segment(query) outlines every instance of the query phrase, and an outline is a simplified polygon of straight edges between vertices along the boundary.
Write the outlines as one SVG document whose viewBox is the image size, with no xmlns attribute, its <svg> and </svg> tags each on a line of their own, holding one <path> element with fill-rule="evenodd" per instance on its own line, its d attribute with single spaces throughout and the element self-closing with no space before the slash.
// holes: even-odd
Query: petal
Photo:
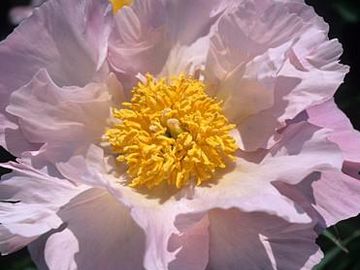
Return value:
<svg viewBox="0 0 360 270">
<path fill-rule="evenodd" d="M 357 215 L 360 211 L 359 205 L 360 201 L 359 195 L 360 189 L 360 181 L 346 175 L 339 171 L 331 170 L 327 170 L 320 173 L 314 173 L 310 175 L 301 182 L 296 185 L 290 185 L 282 183 L 276 183 L 276 186 L 282 194 L 290 198 L 303 208 L 313 219 L 317 221 L 320 227 L 317 229 L 324 229 L 335 224 L 340 221 Z"/>
<path fill-rule="evenodd" d="M 111 96 L 103 89 L 107 87 L 102 84 L 90 84 L 82 88 L 72 87 L 61 88 L 55 85 L 45 70 L 41 70 L 34 78 L 31 82 L 13 93 L 9 104 L 6 109 L 10 114 L 19 117 L 20 126 L 24 134 L 30 142 L 39 143 L 58 141 L 73 141 L 79 139 L 83 140 L 90 135 L 97 136 L 101 136 L 105 121 L 109 114 Z"/>
<path fill-rule="evenodd" d="M 163 75 L 173 75 L 179 72 L 186 72 L 194 70 L 197 65 L 204 61 L 208 45 L 208 40 L 200 40 L 208 35 L 212 26 L 226 7 L 224 1 L 210 0 L 182 1 L 140 0 L 135 2 L 132 6 L 123 8 L 115 16 L 115 28 L 111 36 L 109 48 L 109 61 L 111 65 L 118 73 L 122 81 L 129 89 L 136 81 L 135 76 L 139 73 L 143 74 L 148 73 L 156 75 L 160 73 Z M 180 63 L 180 67 L 175 64 L 176 62 Z"/>
<path fill-rule="evenodd" d="M 86 178 L 99 179 L 98 183 L 102 182 L 120 202 L 131 208 L 131 214 L 134 220 L 146 233 L 145 267 L 159 269 L 183 264 L 181 260 L 187 260 L 195 268 L 204 264 L 205 255 L 196 257 L 193 248 L 198 245 L 191 246 L 181 240 L 186 239 L 195 233 L 203 240 L 201 251 L 205 254 L 207 234 L 202 230 L 207 226 L 203 219 L 208 211 L 214 208 L 221 208 L 226 209 L 235 207 L 240 210 L 248 213 L 256 211 L 276 215 L 289 222 L 302 223 L 310 222 L 309 216 L 295 207 L 299 207 L 291 200 L 282 195 L 270 184 L 274 181 L 279 180 L 297 184 L 311 172 L 330 167 L 340 169 L 342 165 L 342 157 L 337 146 L 327 140 L 328 132 L 304 122 L 290 126 L 281 133 L 282 141 L 268 153 L 267 152 L 257 161 L 244 161 L 244 157 L 248 158 L 248 154 L 244 153 L 238 163 L 236 168 L 229 168 L 228 172 L 219 177 L 215 186 L 203 187 L 198 187 L 188 196 L 185 190 L 174 194 L 160 189 L 158 193 L 150 194 L 134 190 L 122 184 L 123 179 L 115 177 L 102 166 L 103 152 L 98 148 L 94 147 L 82 161 L 74 159 L 72 163 L 68 163 L 69 167 L 60 167 L 60 171 L 65 168 L 67 172 L 74 173 L 70 178 L 86 181 Z M 165 199 L 157 194 L 169 194 Z M 190 218 L 196 214 L 197 218 Z M 199 227 L 201 232 L 196 232 Z"/>
<path fill-rule="evenodd" d="M 74 153 L 69 150 L 68 158 L 56 163 L 56 166 L 60 173 L 68 179 L 78 183 L 84 183 L 93 186 L 104 186 L 108 185 L 108 174 L 110 174 L 106 167 L 106 162 L 103 149 L 95 145 L 91 144 L 90 146 L 86 147 L 80 152 Z M 109 166 L 117 168 L 115 162 Z"/>
<path fill-rule="evenodd" d="M 110 73 L 104 83 L 91 83 L 82 88 L 76 87 L 57 87 L 49 77 L 45 70 L 41 70 L 31 82 L 13 93 L 10 104 L 7 108 L 8 112 L 19 118 L 22 134 L 26 136 L 27 140 L 36 143 L 45 143 L 39 151 L 39 145 L 31 150 L 38 150 L 36 155 L 42 155 L 41 159 L 46 159 L 56 163 L 60 161 L 64 162 L 74 155 L 79 155 L 85 152 L 92 143 L 99 142 L 105 128 L 107 119 L 110 113 L 110 107 L 114 104 L 119 104 L 124 98 L 121 85 L 117 80 L 114 74 Z M 11 131 L 6 130 L 5 139 L 10 142 L 18 137 L 11 136 Z"/>
<path fill-rule="evenodd" d="M 292 125 L 282 132 L 282 138 L 279 143 L 268 152 L 260 153 L 255 159 L 246 153 L 239 153 L 239 158 L 233 168 L 229 167 L 229 169 L 223 172 L 218 175 L 214 184 L 207 187 L 196 188 L 194 192 L 194 197 L 191 203 L 197 210 L 202 209 L 209 209 L 218 207 L 225 208 L 237 207 L 244 211 L 262 211 L 274 213 L 285 219 L 299 218 L 296 222 L 301 222 L 302 216 L 293 209 L 294 205 L 285 199 L 276 192 L 270 184 L 275 181 L 281 181 L 293 184 L 299 183 L 312 172 L 327 169 L 341 169 L 343 160 L 341 153 L 337 146 L 327 140 L 329 132 L 320 129 L 307 123 L 303 122 L 301 123 Z M 276 199 L 276 203 L 267 203 L 270 201 L 275 202 Z"/>
<path fill-rule="evenodd" d="M 52 231 L 42 236 L 28 246 L 28 249 L 32 259 L 35 263 L 38 269 L 51 270 L 61 270 L 59 269 L 68 270 L 74 270 L 78 269 L 76 263 L 74 259 L 75 254 L 79 252 L 79 248 L 78 241 L 71 231 L 66 228 L 64 229 L 62 228 L 57 230 Z M 66 251 L 66 254 L 70 254 L 74 256 L 64 256 L 64 251 Z"/>
<path fill-rule="evenodd" d="M 67 181 L 56 176 L 50 176 L 51 171 L 39 171 L 30 167 L 24 163 L 11 163 L 1 165 L 14 171 L 6 176 L 0 183 L 0 210 L 1 230 L 5 233 L 1 233 L 0 243 L 2 248 L 1 253 L 5 254 L 16 250 L 26 245 L 31 241 L 40 235 L 52 229 L 59 227 L 62 223 L 61 219 L 55 213 L 64 205 L 69 202 L 72 198 L 86 189 L 86 186 L 76 186 Z"/>
<path fill-rule="evenodd" d="M 185 265 L 190 269 L 203 269 L 207 263 L 208 259 L 208 236 L 207 231 L 208 221 L 206 216 L 206 212 L 193 209 L 189 202 L 188 190 L 172 190 L 167 186 L 160 186 L 151 191 L 137 190 L 124 186 L 120 180 L 114 177 L 108 176 L 110 180 L 107 184 L 107 188 L 116 199 L 128 206 L 131 210 L 131 215 L 134 220 L 144 231 L 146 235 L 146 247 L 144 261 L 144 267 L 147 269 L 164 269 L 181 270 Z"/>
<path fill-rule="evenodd" d="M 18 24 L 25 19 L 31 16 L 33 12 L 33 7 L 27 6 L 20 6 L 11 9 L 9 14 L 10 20 L 13 25 L 17 25 Z"/>
<path fill-rule="evenodd" d="M 275 89 L 275 103 L 271 108 L 249 118 L 239 129 L 248 131 L 244 140 L 249 141 L 251 146 L 247 150 L 255 149 L 257 147 L 270 148 L 276 141 L 274 134 L 274 130 L 285 125 L 285 121 L 293 118 L 305 109 L 321 103 L 331 98 L 342 82 L 345 76 L 348 71 L 348 67 L 338 64 L 338 62 L 329 62 L 320 68 L 315 66 L 308 70 L 302 70 L 295 67 L 295 64 L 288 59 L 279 74 Z M 318 48 L 314 51 L 325 50 L 331 52 L 340 50 L 342 52 L 340 45 L 337 41 L 327 41 L 325 48 Z M 257 126 L 265 127 L 264 132 L 258 133 L 254 132 Z M 319 81 L 325 82 L 320 84 Z"/>
<path fill-rule="evenodd" d="M 26 83 L 42 68 L 46 68 L 53 79 L 60 85 L 83 85 L 91 80 L 98 67 L 102 65 L 106 54 L 107 40 L 111 24 L 111 14 L 106 0 L 96 1 L 77 1 L 75 5 L 71 0 L 63 1 L 49 1 L 34 11 L 34 15 L 16 29 L 0 47 L 0 53 L 2 61 L 1 70 L 1 90 L 6 91 L 12 91 Z"/>
<path fill-rule="evenodd" d="M 176 258 L 169 264 L 169 270 L 179 270 L 186 269 L 190 270 L 205 269 L 206 266 L 209 260 L 209 242 L 208 227 L 209 223 L 207 215 L 201 215 L 181 215 L 176 218 L 175 225 L 180 232 L 171 236 L 168 248 L 170 251 L 177 250 Z"/>
<path fill-rule="evenodd" d="M 217 18 L 228 6 L 228 1 L 218 0 L 186 0 L 182 1 L 170 0 L 165 2 L 168 19 L 167 25 L 170 39 L 174 44 L 191 44 L 201 37 L 205 36 L 213 25 Z"/>
<path fill-rule="evenodd" d="M 15 156 L 20 156 L 22 152 L 36 150 L 40 147 L 36 144 L 33 144 L 27 141 L 20 129 L 16 123 L 16 118 L 11 116 L 7 114 L 7 115 L 0 113 L 0 145 L 6 149 L 10 152 Z M 1 95 L 0 98 L 1 101 Z"/>
<path fill-rule="evenodd" d="M 57 214 L 64 223 L 64 227 L 45 235 L 34 243 L 30 245 L 30 251 L 33 259 L 39 267 L 46 265 L 50 270 L 85 269 L 102 269 L 105 265 L 107 269 L 123 269 L 134 270 L 143 269 L 143 260 L 145 245 L 144 233 L 134 222 L 129 213 L 129 209 L 111 197 L 107 192 L 97 189 L 92 189 L 74 198 Z"/>
<path fill-rule="evenodd" d="M 225 100 L 224 109 L 230 119 L 238 123 L 244 119 L 273 105 L 274 87 L 277 74 L 285 61 L 285 55 L 292 44 L 291 40 L 295 32 L 301 28 L 301 20 L 295 16 L 290 15 L 282 5 L 272 5 L 265 10 L 249 1 L 245 1 L 235 12 L 227 14 L 221 18 L 216 35 L 212 38 L 211 46 L 206 67 L 205 74 L 209 84 L 216 89 L 214 94 Z"/>
<path fill-rule="evenodd" d="M 349 68 L 337 63 L 342 51 L 341 45 L 335 40 L 329 41 L 327 37 L 328 26 L 308 7 L 302 3 L 289 3 L 285 5 L 269 1 L 258 4 L 245 1 L 238 8 L 236 12 L 224 17 L 219 25 L 219 32 L 213 40 L 208 60 L 205 76 L 212 88 L 219 88 L 215 94 L 226 100 L 237 95 L 241 101 L 240 106 L 229 103 L 227 114 L 237 119 L 238 127 L 241 134 L 241 149 L 251 151 L 261 148 L 270 148 L 277 140 L 275 131 L 285 126 L 285 121 L 294 117 L 307 108 L 325 101 L 331 98 L 342 81 Z M 261 55 L 263 60 L 253 64 L 255 72 L 249 66 L 250 61 L 255 61 Z M 253 82 L 252 87 L 247 87 L 241 82 L 250 78 Z M 258 127 L 262 127 L 262 132 L 258 132 Z M 319 79 L 325 82 L 319 85 Z"/>
<path fill-rule="evenodd" d="M 36 237 L 25 237 L 17 235 L 12 233 L 3 226 L 0 225 L 0 251 L 1 255 L 7 255 L 13 252 L 16 252 L 36 239 Z"/>
<path fill-rule="evenodd" d="M 169 51 L 169 44 L 166 42 L 164 24 L 166 19 L 166 14 L 163 3 L 159 0 L 142 0 L 140 1 L 135 1 L 133 5 L 129 7 L 125 7 L 118 11 L 115 16 L 115 26 L 111 34 L 109 45 L 109 54 L 108 58 L 111 65 L 119 74 L 120 79 L 127 86 L 134 83 L 135 77 L 138 73 L 144 74 L 148 72 L 154 74 L 160 73 Z"/>
<path fill-rule="evenodd" d="M 360 163 L 360 133 L 352 128 L 351 123 L 344 113 L 338 109 L 337 105 L 335 103 L 333 99 L 320 105 L 312 107 L 307 110 L 308 122 L 318 126 L 330 129 L 334 131 L 329 137 L 329 140 L 337 144 L 343 152 L 345 161 L 348 161 Z"/>
<path fill-rule="evenodd" d="M 265 157 L 261 163 L 261 168 L 267 171 L 268 178 L 277 177 L 288 183 L 298 183 L 311 173 L 317 171 L 332 169 L 341 170 L 343 159 L 342 153 L 336 144 L 329 141 L 328 137 L 331 132 L 330 130 L 322 129 L 305 122 L 301 122 L 299 123 L 288 126 L 281 134 L 281 138 Z"/>
<path fill-rule="evenodd" d="M 311 174 L 303 181 L 295 185 L 289 185 L 277 183 L 277 187 L 282 193 L 290 198 L 303 207 L 312 217 L 317 219 L 321 229 L 323 229 L 345 219 L 355 216 L 360 212 L 359 201 L 360 184 L 358 172 L 360 168 L 359 161 L 360 137 L 358 132 L 354 130 L 350 122 L 342 112 L 337 107 L 333 100 L 323 103 L 323 104 L 309 108 L 306 112 L 307 121 L 317 126 L 330 129 L 327 138 L 338 146 L 342 152 L 343 158 L 342 172 L 339 170 L 327 170 L 317 173 Z"/>
<path fill-rule="evenodd" d="M 173 46 L 167 57 L 166 61 L 163 65 L 162 69 L 158 77 L 170 77 L 175 75 L 186 74 L 191 75 L 196 77 L 199 70 L 201 70 L 206 60 L 207 52 L 209 48 L 209 36 L 207 36 L 200 38 L 190 45 L 186 46 L 182 45 L 178 45 Z"/>
<path fill-rule="evenodd" d="M 309 67 L 299 67 L 295 64 L 291 62 L 295 59 L 290 58 L 288 62 L 287 61 L 279 75 L 289 78 L 293 77 L 297 78 L 298 83 L 288 90 L 289 85 L 283 85 L 279 83 L 277 87 L 278 91 L 284 93 L 285 90 L 288 94 L 282 98 L 290 102 L 287 107 L 284 115 L 279 119 L 283 120 L 292 118 L 305 109 L 324 102 L 332 97 L 337 89 L 343 82 L 345 76 L 349 69 L 349 68 L 338 63 L 339 59 L 343 51 L 340 43 L 336 40 L 329 41 L 324 41 L 315 48 L 313 46 L 311 51 L 302 56 L 308 60 Z M 312 38 L 305 35 L 295 46 L 302 46 L 301 42 L 307 38 L 310 39 Z M 319 84 L 319 78 L 325 83 Z"/>
<path fill-rule="evenodd" d="M 34 8 L 38 7 L 39 6 L 43 3 L 47 1 L 45 0 L 31 0 L 29 6 L 16 6 L 16 7 L 11 9 L 9 14 L 10 20 L 13 25 L 17 25 L 18 24 L 24 20 L 32 15 Z"/>
<path fill-rule="evenodd" d="M 16 123 L 4 110 L 8 102 L 11 92 L 28 83 L 39 70 L 45 68 L 53 80 L 60 85 L 76 85 L 81 86 L 93 80 L 104 71 L 98 68 L 103 64 L 107 50 L 107 41 L 111 24 L 111 13 L 107 0 L 95 1 L 77 1 L 74 5 L 73 1 L 67 0 L 63 1 L 49 1 L 36 10 L 32 16 L 18 27 L 5 41 L 0 44 L 0 56 L 2 60 L 0 66 L 0 112 L 2 118 L 6 119 L 6 125 L 1 125 L 0 132 L 1 144 L 8 150 L 16 155 L 32 147 L 25 145 L 15 145 L 10 137 L 15 136 L 21 138 Z"/>
<path fill-rule="evenodd" d="M 317 235 L 313 229 L 313 225 L 309 224 L 304 224 L 290 223 L 278 217 L 269 214 L 256 212 L 250 213 L 245 213 L 236 209 L 231 209 L 227 210 L 214 210 L 209 213 L 210 227 L 210 261 L 207 270 L 218 269 L 230 270 L 235 269 L 295 269 L 310 269 L 320 261 L 314 259 L 318 256 L 319 248 L 315 242 Z"/>
<path fill-rule="evenodd" d="M 173 235 L 179 235 L 186 232 L 179 225 L 179 220 L 186 220 L 186 229 L 203 225 L 195 225 L 205 217 L 208 211 L 217 208 L 227 209 L 236 208 L 244 213 L 259 212 L 275 215 L 288 222 L 305 224 L 311 221 L 308 215 L 290 199 L 283 196 L 272 186 L 272 182 L 278 180 L 286 181 L 290 183 L 298 183 L 307 176 L 310 172 L 330 167 L 340 169 L 342 165 L 342 156 L 337 146 L 327 140 L 328 132 L 303 122 L 291 126 L 282 132 L 283 140 L 270 152 L 265 152 L 264 156 L 259 155 L 260 161 L 247 161 L 240 157 L 235 168 L 231 168 L 225 173 L 219 176 L 213 185 L 198 187 L 193 190 L 184 190 L 180 192 L 171 193 L 167 190 L 160 189 L 150 194 L 137 191 L 122 185 L 121 180 L 114 178 L 107 183 L 107 187 L 118 200 L 132 208 L 132 216 L 137 224 L 147 232 L 146 237 L 145 267 L 152 269 L 161 269 L 180 262 L 176 262 L 177 255 L 181 257 L 196 251 L 187 248 L 185 244 L 178 244 L 179 247 L 183 245 L 185 255 L 178 255 L 174 247 L 169 249 L 169 241 L 173 240 Z M 193 257 L 188 255 L 184 258 L 194 261 Z M 189 217 L 199 215 L 192 222 Z M 201 259 L 196 265 L 203 265 Z M 205 252 L 206 248 L 204 246 L 200 251 Z M 158 194 L 168 194 L 164 197 Z M 244 153 L 245 157 L 248 158 L 248 154 Z"/>
<path fill-rule="evenodd" d="M 136 222 L 146 232 L 146 248 L 144 260 L 144 267 L 147 269 L 169 269 L 173 270 L 190 269 L 204 269 L 208 261 L 208 222 L 207 217 L 203 213 L 195 214 L 180 214 L 186 208 L 178 202 L 174 201 L 157 207 L 134 207 L 132 210 L 132 216 Z"/>
</svg>

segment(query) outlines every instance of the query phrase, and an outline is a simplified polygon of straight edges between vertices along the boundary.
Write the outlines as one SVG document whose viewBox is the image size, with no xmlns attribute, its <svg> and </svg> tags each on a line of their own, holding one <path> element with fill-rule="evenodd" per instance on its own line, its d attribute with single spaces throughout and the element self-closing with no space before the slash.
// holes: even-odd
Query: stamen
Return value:
<svg viewBox="0 0 360 270">
<path fill-rule="evenodd" d="M 180 126 L 180 122 L 176 119 L 175 119 L 172 118 L 167 120 L 167 127 L 170 133 L 173 138 L 177 138 L 183 131 L 181 127 Z"/>
<path fill-rule="evenodd" d="M 112 3 L 113 7 L 113 13 L 115 13 L 119 10 L 124 6 L 132 4 L 133 0 L 108 0 Z"/>
<path fill-rule="evenodd" d="M 182 75 L 166 80 L 165 78 L 157 80 L 150 75 L 146 75 L 146 82 L 140 82 L 132 91 L 133 95 L 131 102 L 123 103 L 124 109 L 113 109 L 113 117 L 119 121 L 106 131 L 105 137 L 112 147 L 114 153 L 118 154 L 117 161 L 126 163 L 128 167 L 127 172 L 131 179 L 130 186 L 134 187 L 145 186 L 150 189 L 163 183 L 180 188 L 193 182 L 198 185 L 212 178 L 216 169 L 225 168 L 227 164 L 235 159 L 233 155 L 237 148 L 236 142 L 228 133 L 236 126 L 231 124 L 222 113 L 221 102 L 207 95 L 205 85 L 198 80 Z"/>
</svg>

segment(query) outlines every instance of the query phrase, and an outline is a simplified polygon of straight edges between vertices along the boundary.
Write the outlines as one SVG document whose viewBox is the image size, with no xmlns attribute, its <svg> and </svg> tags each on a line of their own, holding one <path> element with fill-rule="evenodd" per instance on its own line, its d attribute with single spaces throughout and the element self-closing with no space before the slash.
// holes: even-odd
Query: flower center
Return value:
<svg viewBox="0 0 360 270">
<path fill-rule="evenodd" d="M 132 178 L 130 186 L 134 187 L 145 186 L 150 189 L 163 183 L 174 185 L 179 188 L 194 182 L 198 185 L 210 179 L 217 168 L 225 168 L 227 162 L 235 160 L 233 154 L 237 149 L 236 141 L 228 134 L 236 126 L 231 124 L 223 114 L 220 102 L 206 94 L 204 84 L 198 80 L 182 75 L 167 80 L 163 78 L 159 80 L 154 79 L 151 75 L 146 75 L 146 83 L 139 83 L 132 91 L 133 96 L 130 102 L 123 103 L 124 109 L 113 108 L 113 117 L 118 120 L 113 126 L 106 131 L 105 138 L 111 145 L 114 152 L 118 154 L 117 160 L 126 163 L 128 167 L 127 173 Z"/>
<path fill-rule="evenodd" d="M 112 3 L 113 7 L 113 12 L 115 13 L 119 10 L 124 6 L 132 4 L 133 0 L 108 0 Z"/>
</svg>

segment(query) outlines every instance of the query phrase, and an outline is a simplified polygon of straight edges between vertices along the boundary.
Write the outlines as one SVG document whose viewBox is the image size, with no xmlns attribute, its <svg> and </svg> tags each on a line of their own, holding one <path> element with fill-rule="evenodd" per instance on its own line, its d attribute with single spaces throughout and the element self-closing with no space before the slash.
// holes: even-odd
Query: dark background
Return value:
<svg viewBox="0 0 360 270">
<path fill-rule="evenodd" d="M 351 71 L 347 76 L 343 85 L 341 86 L 336 95 L 336 101 L 338 105 L 348 116 L 356 129 L 360 130 L 360 40 L 358 36 L 360 33 L 360 0 L 307 0 L 306 2 L 315 8 L 316 12 L 326 20 L 330 25 L 330 38 L 338 38 L 344 47 L 344 54 L 341 59 L 343 63 L 351 66 Z M 358 217 L 343 221 L 332 227 L 320 236 L 317 241 L 325 253 L 325 257 L 316 270 L 360 270 L 360 215 Z M 0 270 L 35 270 L 27 251 L 24 249 L 16 253 L 0 258 Z M 25 5 L 30 1 L 24 0 L 0 0 L 0 40 L 4 39 L 13 30 L 13 26 L 8 22 L 8 13 L 11 7 L 19 5 Z M 0 149 L 0 163 L 13 158 Z M 0 170 L 0 174 L 4 172 Z"/>
</svg>

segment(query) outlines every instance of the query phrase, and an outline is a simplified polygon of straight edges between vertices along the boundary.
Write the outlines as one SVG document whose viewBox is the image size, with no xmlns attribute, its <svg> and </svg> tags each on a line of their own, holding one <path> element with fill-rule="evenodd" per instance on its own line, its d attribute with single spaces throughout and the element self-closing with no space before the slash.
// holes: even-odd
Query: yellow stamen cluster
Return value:
<svg viewBox="0 0 360 270">
<path fill-rule="evenodd" d="M 115 13 L 119 10 L 124 6 L 132 4 L 133 0 L 110 0 L 111 4 L 112 2 L 113 8 L 113 12 Z"/>
<path fill-rule="evenodd" d="M 145 83 L 140 83 L 132 90 L 133 96 L 130 103 L 123 103 L 124 109 L 113 108 L 113 117 L 118 121 L 106 131 L 105 138 L 111 145 L 115 153 L 119 154 L 117 160 L 128 164 L 128 175 L 132 178 L 130 186 L 134 187 L 145 186 L 150 189 L 165 182 L 180 188 L 193 182 L 198 185 L 211 178 L 217 168 L 225 168 L 227 161 L 235 160 L 233 155 L 237 148 L 236 142 L 228 133 L 235 128 L 222 113 L 221 102 L 205 94 L 205 85 L 200 81 L 184 75 L 172 78 L 168 81 L 164 78 L 159 80 L 154 79 L 151 75 L 147 75 Z"/>
</svg>

